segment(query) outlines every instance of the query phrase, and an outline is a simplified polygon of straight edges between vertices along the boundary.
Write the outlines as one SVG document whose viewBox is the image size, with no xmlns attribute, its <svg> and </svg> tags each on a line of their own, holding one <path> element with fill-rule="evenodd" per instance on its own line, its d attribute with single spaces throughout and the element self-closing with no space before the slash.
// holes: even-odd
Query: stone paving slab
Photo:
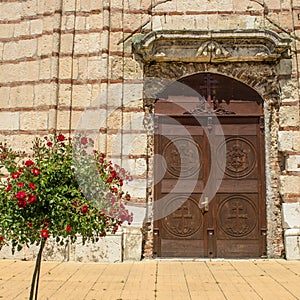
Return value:
<svg viewBox="0 0 300 300">
<path fill-rule="evenodd" d="M 214 300 L 233 299 L 265 299 L 277 300 L 300 299 L 300 261 L 269 260 L 148 260 L 140 262 L 108 263 L 47 262 L 42 262 L 40 285 L 38 298 L 42 300 L 73 300 L 157 300 L 210 299 Z M 10 300 L 15 299 L 28 299 L 31 278 L 35 262 L 26 261 L 0 260 L 0 299 Z"/>
</svg>

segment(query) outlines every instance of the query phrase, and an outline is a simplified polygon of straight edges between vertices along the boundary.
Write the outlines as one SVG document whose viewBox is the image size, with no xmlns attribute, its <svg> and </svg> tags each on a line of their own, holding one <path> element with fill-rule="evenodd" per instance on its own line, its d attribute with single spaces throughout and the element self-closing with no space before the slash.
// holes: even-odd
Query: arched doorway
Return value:
<svg viewBox="0 0 300 300">
<path fill-rule="evenodd" d="M 155 183 L 154 192 L 155 196 L 154 207 L 154 255 L 161 257 L 223 257 L 228 258 L 261 257 L 266 256 L 266 215 L 265 180 L 263 101 L 257 92 L 241 82 L 219 74 L 207 73 L 200 73 L 183 78 L 166 88 L 155 104 L 155 116 L 156 120 L 154 145 L 156 157 L 163 157 L 154 165 Z M 213 181 L 217 187 L 211 198 L 209 189 L 213 189 Z"/>
</svg>

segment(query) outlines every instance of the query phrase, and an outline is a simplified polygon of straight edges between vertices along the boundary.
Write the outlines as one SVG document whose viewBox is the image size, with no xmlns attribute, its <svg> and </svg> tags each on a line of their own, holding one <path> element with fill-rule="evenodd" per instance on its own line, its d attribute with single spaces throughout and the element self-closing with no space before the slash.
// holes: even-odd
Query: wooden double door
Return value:
<svg viewBox="0 0 300 300">
<path fill-rule="evenodd" d="M 182 115 L 172 116 L 160 115 L 156 116 L 155 147 L 155 176 L 154 227 L 154 255 L 160 257 L 192 257 L 247 258 L 262 257 L 266 255 L 266 223 L 264 141 L 261 115 L 225 115 L 217 116 L 213 114 L 191 115 Z"/>
</svg>

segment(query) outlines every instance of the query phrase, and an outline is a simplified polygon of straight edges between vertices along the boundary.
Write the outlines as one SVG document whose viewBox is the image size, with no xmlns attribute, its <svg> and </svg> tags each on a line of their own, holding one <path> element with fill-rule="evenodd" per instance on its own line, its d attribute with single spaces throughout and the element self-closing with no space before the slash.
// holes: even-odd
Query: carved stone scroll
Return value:
<svg viewBox="0 0 300 300">
<path fill-rule="evenodd" d="M 288 56 L 288 50 L 290 46 L 290 39 L 283 38 L 273 31 L 265 30 L 240 30 L 204 31 L 190 31 L 162 30 L 160 31 L 154 31 L 147 34 L 133 43 L 133 51 L 139 59 L 145 63 L 153 61 L 160 62 L 173 62 L 177 61 L 184 62 L 206 62 L 215 63 L 228 62 L 275 61 L 285 56 Z"/>
</svg>

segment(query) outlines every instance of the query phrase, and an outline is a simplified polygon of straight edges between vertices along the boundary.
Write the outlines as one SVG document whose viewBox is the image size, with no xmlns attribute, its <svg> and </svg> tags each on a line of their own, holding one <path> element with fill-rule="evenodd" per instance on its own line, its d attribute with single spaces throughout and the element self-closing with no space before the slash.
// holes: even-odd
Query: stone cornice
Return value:
<svg viewBox="0 0 300 300">
<path fill-rule="evenodd" d="M 183 62 L 207 62 L 211 63 L 234 62 L 257 61 L 275 61 L 288 54 L 288 50 L 290 47 L 290 39 L 281 37 L 277 33 L 267 30 L 244 30 L 196 31 L 184 31 L 163 30 L 150 32 L 149 34 L 137 36 L 133 41 L 133 50 L 137 57 L 145 63 L 153 61 L 162 62 L 180 61 Z"/>
</svg>

